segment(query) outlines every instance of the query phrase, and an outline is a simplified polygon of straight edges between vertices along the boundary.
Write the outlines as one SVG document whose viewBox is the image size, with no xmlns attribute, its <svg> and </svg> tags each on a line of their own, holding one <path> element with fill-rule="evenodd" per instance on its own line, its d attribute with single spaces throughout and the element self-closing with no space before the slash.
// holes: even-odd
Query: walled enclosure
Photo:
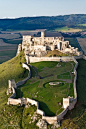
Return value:
<svg viewBox="0 0 86 129">
<path fill-rule="evenodd" d="M 76 59 L 80 59 L 84 56 L 83 55 L 74 57 L 45 57 L 47 58 L 43 57 L 42 58 L 40 57 L 41 58 L 37 57 L 30 57 L 26 55 L 26 59 L 28 63 L 28 61 L 29 59 L 29 62 L 33 62 L 46 61 L 64 61 L 62 62 L 67 61 L 74 61 L 76 65 L 75 64 L 74 73 L 75 77 L 74 78 L 74 94 L 75 98 L 69 97 L 67 98 L 63 98 L 63 105 L 64 109 L 59 115 L 52 117 L 45 116 L 45 115 L 44 111 L 40 110 L 39 107 L 39 103 L 36 101 L 28 98 L 24 98 L 14 99 L 16 96 L 15 87 L 17 88 L 19 86 L 25 83 L 31 76 L 31 72 L 29 66 L 28 64 L 27 66 L 27 63 L 23 63 L 23 65 L 22 66 L 27 69 L 28 69 L 29 73 L 28 77 L 22 81 L 19 82 L 15 84 L 14 83 L 10 83 L 10 82 L 14 82 L 14 80 L 10 80 L 9 83 L 9 88 L 7 92 L 9 94 L 10 92 L 8 92 L 11 87 L 11 93 L 12 91 L 13 93 L 8 99 L 8 100 L 7 104 L 18 105 L 16 104 L 21 104 L 21 105 L 29 103 L 27 102 L 31 103 L 33 105 L 37 106 L 37 113 L 41 115 L 42 115 L 42 119 L 46 120 L 49 124 L 53 124 L 55 121 L 63 119 L 64 115 L 68 112 L 66 111 L 73 109 L 77 101 L 77 97 L 76 84 L 77 76 L 77 72 L 76 70 L 78 66 L 78 61 L 77 63 Z"/>
</svg>

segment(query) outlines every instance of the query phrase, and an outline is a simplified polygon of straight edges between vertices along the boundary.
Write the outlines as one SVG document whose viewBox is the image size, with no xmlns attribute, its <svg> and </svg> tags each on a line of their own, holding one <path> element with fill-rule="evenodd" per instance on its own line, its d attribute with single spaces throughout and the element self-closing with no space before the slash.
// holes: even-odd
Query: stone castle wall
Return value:
<svg viewBox="0 0 86 129">
<path fill-rule="evenodd" d="M 43 61 L 73 61 L 74 57 L 30 57 L 28 56 L 30 63 L 33 63 Z"/>
<path fill-rule="evenodd" d="M 23 62 L 22 67 L 27 69 L 29 72 L 28 77 L 25 79 L 16 83 L 16 85 L 17 87 L 21 85 L 25 84 L 25 83 L 31 76 L 31 72 L 29 67 L 25 62 L 24 64 Z"/>
<path fill-rule="evenodd" d="M 75 77 L 74 78 L 74 94 L 75 98 L 71 100 L 73 101 L 70 103 L 68 104 L 70 105 L 65 106 L 65 102 L 63 106 L 64 107 L 66 108 L 58 115 L 54 117 L 50 117 L 46 116 L 45 115 L 44 111 L 40 110 L 39 107 L 39 103 L 37 101 L 27 98 L 26 99 L 24 98 L 14 99 L 14 98 L 16 94 L 15 93 L 15 88 L 13 88 L 13 94 L 15 94 L 15 95 L 14 95 L 9 98 L 8 99 L 8 104 L 12 104 L 14 105 L 21 104 L 25 104 L 29 102 L 30 103 L 33 105 L 37 106 L 37 113 L 41 115 L 42 115 L 42 119 L 46 120 L 49 124 L 53 124 L 55 121 L 63 119 L 64 115 L 68 112 L 66 111 L 73 109 L 77 101 L 77 95 L 76 86 L 77 74 L 76 70 L 78 66 L 78 61 L 77 63 L 76 58 L 81 58 L 83 57 L 82 56 L 78 57 L 73 58 L 75 57 L 49 57 L 45 58 L 45 56 L 42 60 L 42 58 L 34 57 L 28 57 L 30 58 L 30 62 L 46 61 L 62 61 L 60 60 L 65 61 L 74 61 L 76 65 L 75 64 L 74 73 Z M 31 72 L 29 66 L 27 64 L 23 64 L 23 67 L 29 70 L 29 77 L 27 78 L 30 78 L 31 74 Z M 17 83 L 17 86 L 21 85 L 23 83 Z"/>
</svg>

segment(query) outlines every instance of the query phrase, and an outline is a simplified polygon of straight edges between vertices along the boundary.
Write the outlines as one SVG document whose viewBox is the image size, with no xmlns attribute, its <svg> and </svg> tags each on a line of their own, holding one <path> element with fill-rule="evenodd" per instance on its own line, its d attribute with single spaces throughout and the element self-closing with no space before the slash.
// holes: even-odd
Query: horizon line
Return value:
<svg viewBox="0 0 86 129">
<path fill-rule="evenodd" d="M 58 16 L 56 17 L 60 16 L 73 15 L 86 15 L 86 13 L 77 13 L 75 14 L 70 14 L 58 15 L 50 15 L 52 16 L 48 15 L 41 15 L 39 16 L 35 15 L 31 16 L 27 16 L 15 17 L 4 17 L 0 18 L 1 19 L 16 19 L 21 18 L 34 17 L 54 17 Z"/>
</svg>

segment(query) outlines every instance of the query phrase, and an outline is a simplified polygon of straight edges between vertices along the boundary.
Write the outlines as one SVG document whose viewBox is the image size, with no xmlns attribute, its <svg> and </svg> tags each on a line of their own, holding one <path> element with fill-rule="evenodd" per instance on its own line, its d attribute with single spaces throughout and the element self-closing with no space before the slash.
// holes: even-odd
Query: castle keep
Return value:
<svg viewBox="0 0 86 129">
<path fill-rule="evenodd" d="M 82 54 L 78 51 L 78 48 L 71 47 L 71 45 L 69 45 L 69 41 L 64 41 L 64 38 L 62 37 L 45 37 L 45 32 L 41 32 L 41 37 L 25 36 L 23 36 L 23 40 L 22 44 L 23 45 L 19 44 L 17 55 L 19 54 L 21 50 L 25 50 L 25 54 L 29 55 L 30 56 L 41 57 L 45 56 L 48 52 L 49 51 L 57 50 L 67 54 L 72 54 L 80 56 L 78 55 Z"/>
</svg>

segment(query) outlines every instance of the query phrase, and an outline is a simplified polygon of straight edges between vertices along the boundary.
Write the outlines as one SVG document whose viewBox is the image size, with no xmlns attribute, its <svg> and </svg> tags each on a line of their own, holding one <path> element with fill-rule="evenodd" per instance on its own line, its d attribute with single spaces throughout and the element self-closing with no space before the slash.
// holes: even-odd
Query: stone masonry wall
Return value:
<svg viewBox="0 0 86 129">
<path fill-rule="evenodd" d="M 74 57 L 73 56 L 71 57 L 29 57 L 30 64 L 31 63 L 43 61 L 73 61 Z"/>
<path fill-rule="evenodd" d="M 29 72 L 28 77 L 25 79 L 16 83 L 16 85 L 17 87 L 21 85 L 25 84 L 25 83 L 29 78 L 30 80 L 31 74 L 31 72 L 29 67 L 25 62 L 24 64 L 23 62 L 22 67 L 27 69 Z"/>
<path fill-rule="evenodd" d="M 30 58 L 30 62 L 34 62 L 45 61 L 62 61 L 60 60 L 65 61 L 74 61 L 76 64 L 74 70 L 74 76 L 75 74 L 74 83 L 74 93 L 75 97 L 69 106 L 68 106 L 58 115 L 54 117 L 50 117 L 46 116 L 45 115 L 44 111 L 43 111 L 39 109 L 39 103 L 36 101 L 28 98 L 24 99 L 26 98 L 22 99 L 24 98 L 20 99 L 14 99 L 14 97 L 12 97 L 8 98 L 8 104 L 12 104 L 15 105 L 21 103 L 23 102 L 21 101 L 25 101 L 25 103 L 29 103 L 28 102 L 32 104 L 33 105 L 37 106 L 37 113 L 41 115 L 42 115 L 42 119 L 46 120 L 49 124 L 53 124 L 55 121 L 63 119 L 64 115 L 68 112 L 66 111 L 73 109 L 77 101 L 77 97 L 76 84 L 77 74 L 76 70 L 78 66 L 78 61 L 77 63 L 76 58 L 83 58 L 81 56 L 79 57 L 75 57 L 75 58 L 73 57 L 44 57 L 40 58 L 36 57 L 28 57 Z M 24 63 L 23 66 L 25 68 L 29 70 L 29 74 L 28 78 L 23 80 L 23 82 L 21 81 L 16 84 L 18 88 L 19 85 L 23 85 L 21 84 L 27 81 L 26 80 L 30 78 L 31 74 L 31 73 L 30 69 L 28 65 Z M 13 90 L 13 94 L 15 94 L 15 90 Z"/>
</svg>

